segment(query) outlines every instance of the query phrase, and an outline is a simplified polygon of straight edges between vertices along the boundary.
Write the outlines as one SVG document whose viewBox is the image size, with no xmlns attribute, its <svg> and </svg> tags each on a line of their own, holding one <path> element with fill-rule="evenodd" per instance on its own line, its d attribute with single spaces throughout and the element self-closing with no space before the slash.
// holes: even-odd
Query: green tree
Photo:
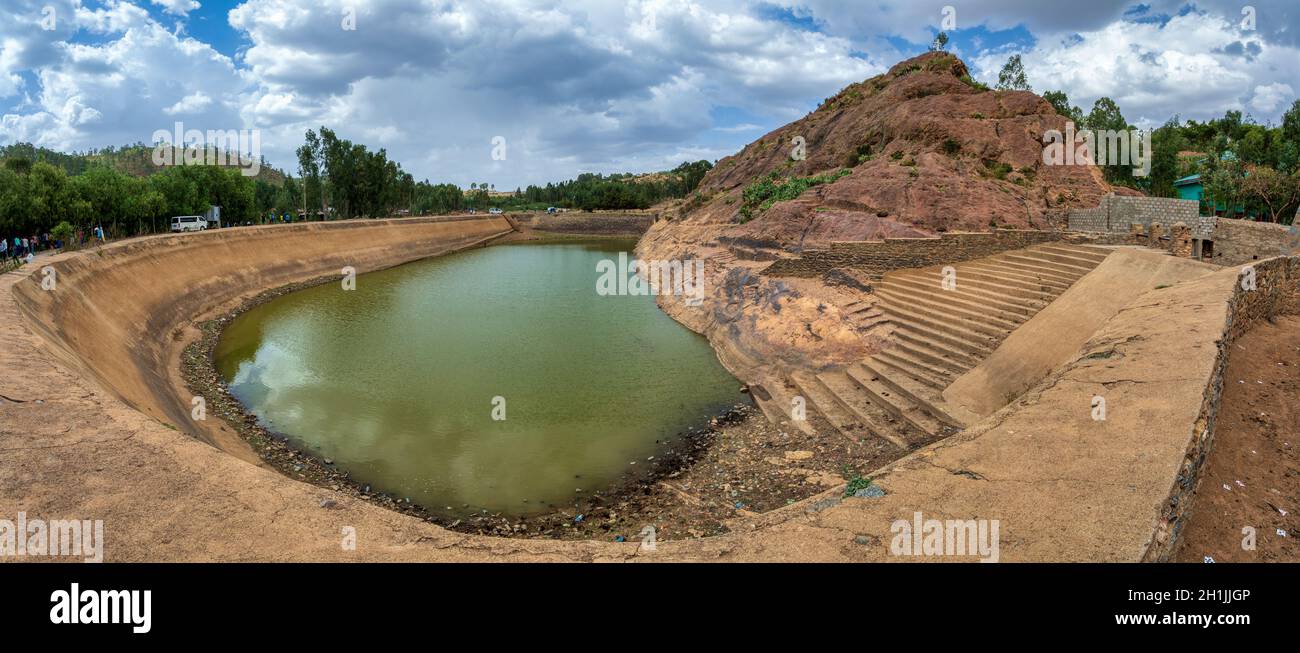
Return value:
<svg viewBox="0 0 1300 653">
<path fill-rule="evenodd" d="M 1179 129 L 1177 116 L 1152 133 L 1152 164 L 1150 173 L 1146 179 L 1147 189 L 1151 195 L 1159 197 L 1177 197 L 1177 192 L 1174 183 L 1181 175 L 1178 153 L 1187 148 L 1187 141 Z"/>
<path fill-rule="evenodd" d="M 1028 82 L 1023 66 L 1020 54 L 1011 56 L 999 73 L 996 89 L 1000 90 L 1014 90 L 1031 91 L 1032 89 Z"/>
<path fill-rule="evenodd" d="M 1051 104 L 1058 114 L 1069 119 L 1077 125 L 1082 125 L 1083 121 L 1083 114 L 1079 107 L 1071 105 L 1066 93 L 1062 91 L 1047 91 L 1042 98 Z"/>
</svg>

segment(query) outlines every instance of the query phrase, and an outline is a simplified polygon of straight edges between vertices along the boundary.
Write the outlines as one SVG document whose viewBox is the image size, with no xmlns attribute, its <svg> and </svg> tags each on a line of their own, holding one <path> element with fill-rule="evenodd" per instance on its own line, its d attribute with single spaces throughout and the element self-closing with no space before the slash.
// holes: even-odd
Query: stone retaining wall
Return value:
<svg viewBox="0 0 1300 653">
<path fill-rule="evenodd" d="M 1254 261 L 1282 255 L 1300 253 L 1300 234 L 1292 227 L 1269 223 L 1261 223 L 1238 219 L 1219 218 L 1213 231 L 1214 251 L 1214 262 L 1223 265 L 1241 265 Z"/>
<path fill-rule="evenodd" d="M 645 233 L 656 220 L 656 216 L 652 214 L 614 214 L 570 212 L 561 214 L 510 214 L 511 218 L 522 226 L 540 231 L 578 235 L 625 236 L 639 236 Z"/>
<path fill-rule="evenodd" d="M 975 233 L 948 233 L 936 238 L 903 238 L 875 241 L 832 243 L 828 249 L 806 250 L 800 258 L 782 259 L 765 268 L 764 274 L 777 277 L 818 277 L 837 268 L 855 268 L 878 276 L 895 269 L 928 267 L 934 265 L 960 263 L 1038 244 L 1062 240 L 1068 235 L 1062 232 L 1027 230 L 998 230 L 993 232 Z"/>
<path fill-rule="evenodd" d="M 1199 417 L 1195 423 L 1192 441 L 1183 459 L 1182 467 L 1163 511 L 1163 515 L 1144 560 L 1162 562 L 1171 559 L 1177 550 L 1181 531 L 1193 509 L 1192 499 L 1205 462 L 1213 446 L 1216 421 L 1223 390 L 1224 378 L 1232 348 L 1236 341 L 1260 321 L 1282 314 L 1300 313 L 1300 257 L 1275 257 L 1252 266 L 1254 273 L 1253 289 L 1243 288 L 1244 283 L 1237 283 L 1228 304 L 1224 336 L 1219 341 L 1214 371 L 1206 388 Z"/>
</svg>

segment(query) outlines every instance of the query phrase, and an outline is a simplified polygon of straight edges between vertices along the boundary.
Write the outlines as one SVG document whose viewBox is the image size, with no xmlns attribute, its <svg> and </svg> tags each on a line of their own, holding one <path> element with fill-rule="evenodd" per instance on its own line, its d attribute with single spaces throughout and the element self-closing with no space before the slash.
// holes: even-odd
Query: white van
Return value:
<svg viewBox="0 0 1300 653">
<path fill-rule="evenodd" d="M 499 215 L 503 213 L 502 209 L 496 208 L 492 208 L 489 210 L 489 214 L 494 215 Z"/>
<path fill-rule="evenodd" d="M 203 216 L 179 216 L 171 218 L 171 225 L 170 230 L 173 232 L 185 232 L 206 230 L 208 226 L 208 221 Z"/>
</svg>

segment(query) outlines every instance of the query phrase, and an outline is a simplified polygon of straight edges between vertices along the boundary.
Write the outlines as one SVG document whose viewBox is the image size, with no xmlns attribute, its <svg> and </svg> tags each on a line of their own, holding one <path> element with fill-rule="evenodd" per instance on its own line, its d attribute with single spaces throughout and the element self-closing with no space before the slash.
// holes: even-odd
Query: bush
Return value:
<svg viewBox="0 0 1300 653">
<path fill-rule="evenodd" d="M 835 172 L 812 177 L 793 177 L 784 179 L 775 173 L 771 173 L 750 185 L 742 193 L 744 204 L 739 212 L 742 224 L 753 218 L 755 209 L 765 211 L 777 202 L 796 199 L 809 189 L 820 185 L 832 183 L 852 172 L 847 169 L 841 169 Z"/>
<path fill-rule="evenodd" d="M 62 221 L 49 232 L 55 240 L 60 241 L 66 248 L 71 242 L 75 233 L 74 228 L 66 221 Z"/>
</svg>

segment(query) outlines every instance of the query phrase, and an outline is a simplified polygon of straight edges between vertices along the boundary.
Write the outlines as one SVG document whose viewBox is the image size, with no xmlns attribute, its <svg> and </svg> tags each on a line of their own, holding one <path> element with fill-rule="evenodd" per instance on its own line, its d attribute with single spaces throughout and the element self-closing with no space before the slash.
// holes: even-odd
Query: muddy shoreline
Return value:
<svg viewBox="0 0 1300 653">
<path fill-rule="evenodd" d="M 656 522 L 652 517 L 635 530 L 613 528 L 619 513 L 629 516 L 644 515 L 653 502 L 642 500 L 654 493 L 658 482 L 681 475 L 712 445 L 721 428 L 763 418 L 752 405 L 738 404 L 706 420 L 704 424 L 679 434 L 673 447 L 640 467 L 639 474 L 629 474 L 612 486 L 590 492 L 570 506 L 557 506 L 550 512 L 527 516 L 512 516 L 490 513 L 452 519 L 406 498 L 379 491 L 323 458 L 302 450 L 290 436 L 266 428 L 231 393 L 215 368 L 214 350 L 225 327 L 245 311 L 290 293 L 339 280 L 337 276 L 329 275 L 264 291 L 217 317 L 196 324 L 202 335 L 183 350 L 181 375 L 194 395 L 203 396 L 208 414 L 224 420 L 249 444 L 263 462 L 290 478 L 322 487 L 421 519 L 458 532 L 481 535 L 559 539 L 636 538 L 641 529 Z M 718 534 L 726 529 L 707 533 Z"/>
</svg>

